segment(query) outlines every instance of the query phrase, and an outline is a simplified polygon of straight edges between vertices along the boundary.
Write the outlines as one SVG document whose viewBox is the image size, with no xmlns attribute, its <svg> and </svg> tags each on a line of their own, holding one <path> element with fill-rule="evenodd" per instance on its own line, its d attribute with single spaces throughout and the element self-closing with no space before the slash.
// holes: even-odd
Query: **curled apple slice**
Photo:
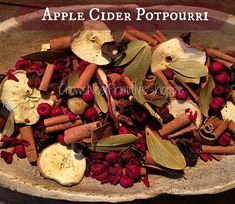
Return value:
<svg viewBox="0 0 235 204">
<path fill-rule="evenodd" d="M 229 119 L 227 120 L 231 120 L 235 122 L 235 106 L 231 101 L 227 101 L 227 102 L 224 107 L 221 111 L 222 117 L 224 120 Z"/>
<path fill-rule="evenodd" d="M 99 65 L 106 65 L 110 63 L 111 61 L 111 57 L 104 56 L 103 57 L 101 48 L 104 43 L 113 41 L 113 37 L 111 34 L 111 30 L 109 30 L 105 23 L 98 21 L 85 21 L 84 24 L 84 29 L 78 32 L 74 37 L 71 44 L 71 48 L 72 52 L 80 58 L 90 63 L 93 63 Z"/>
<path fill-rule="evenodd" d="M 79 154 L 75 153 L 72 149 L 68 149 L 67 147 L 60 144 L 60 143 L 56 143 L 49 146 L 43 150 L 38 160 L 37 164 L 40 172 L 43 177 L 57 181 L 60 184 L 64 186 L 70 186 L 78 184 L 82 179 L 84 175 L 86 167 L 86 161 L 85 157 L 81 154 Z"/>
<path fill-rule="evenodd" d="M 152 55 L 151 69 L 152 73 L 155 73 L 156 71 L 165 69 L 170 63 L 175 62 L 179 60 L 191 60 L 196 61 L 204 65 L 206 61 L 206 56 L 205 52 L 195 48 L 191 48 L 180 39 L 178 38 L 173 38 L 169 40 L 162 43 L 157 46 Z"/>
</svg>

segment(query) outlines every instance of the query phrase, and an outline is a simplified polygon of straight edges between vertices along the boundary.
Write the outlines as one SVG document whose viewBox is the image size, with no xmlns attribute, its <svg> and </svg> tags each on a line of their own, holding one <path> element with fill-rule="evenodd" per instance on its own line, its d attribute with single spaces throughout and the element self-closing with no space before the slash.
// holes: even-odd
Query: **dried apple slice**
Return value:
<svg viewBox="0 0 235 204">
<path fill-rule="evenodd" d="M 90 63 L 93 63 L 99 65 L 106 65 L 110 63 L 111 61 L 111 57 L 105 56 L 102 55 L 102 51 L 101 48 L 104 43 L 113 41 L 113 37 L 111 34 L 111 30 L 109 30 L 105 23 L 98 21 L 85 21 L 84 24 L 84 29 L 77 33 L 74 37 L 71 44 L 71 48 L 72 52 L 80 58 Z"/>
<path fill-rule="evenodd" d="M 196 127 L 199 128 L 201 126 L 202 122 L 202 116 L 199 108 L 196 103 L 185 101 L 178 100 L 174 100 L 168 105 L 169 111 L 174 117 L 178 117 L 180 115 L 186 114 L 184 113 L 187 112 L 187 114 L 190 114 L 190 111 L 192 111 L 193 115 L 196 111 L 197 113 L 197 117 L 195 123 Z M 190 110 L 189 112 L 185 111 L 188 110 L 186 109 Z"/>
<path fill-rule="evenodd" d="M 40 172 L 43 177 L 57 181 L 60 184 L 64 186 L 70 186 L 78 184 L 82 179 L 84 175 L 86 167 L 86 161 L 85 157 L 81 154 L 79 154 L 75 153 L 72 149 L 68 149 L 67 147 L 60 144 L 60 143 L 56 143 L 49 146 L 43 150 L 38 160 L 37 164 Z"/>
<path fill-rule="evenodd" d="M 206 56 L 205 52 L 195 48 L 191 48 L 180 39 L 178 38 L 173 38 L 169 40 L 162 43 L 158 46 L 157 46 L 152 55 L 151 69 L 152 73 L 155 73 L 156 71 L 165 69 L 170 63 L 180 60 L 193 60 L 198 62 L 204 65 L 206 61 Z"/>
<path fill-rule="evenodd" d="M 235 106 L 231 101 L 227 101 L 227 102 L 224 107 L 221 111 L 222 117 L 224 120 L 229 119 L 227 120 L 231 120 L 235 122 Z"/>
<path fill-rule="evenodd" d="M 28 79 L 26 76 L 26 72 L 21 70 L 22 71 L 16 71 L 12 74 L 20 81 L 17 81 L 11 80 L 7 78 L 6 77 L 2 83 L 2 89 L 0 95 L 0 100 L 5 107 L 10 111 L 14 112 L 14 119 L 16 123 L 21 123 L 29 125 L 35 124 L 39 119 L 39 115 L 37 111 L 37 107 L 41 98 L 41 96 L 40 92 L 36 89 L 31 89 L 28 85 Z"/>
</svg>

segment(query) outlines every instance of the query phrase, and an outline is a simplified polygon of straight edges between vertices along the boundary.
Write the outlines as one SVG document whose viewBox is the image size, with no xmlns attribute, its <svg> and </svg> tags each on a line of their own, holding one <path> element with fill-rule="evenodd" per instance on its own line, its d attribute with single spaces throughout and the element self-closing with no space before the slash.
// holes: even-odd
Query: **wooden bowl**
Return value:
<svg viewBox="0 0 235 204">
<path fill-rule="evenodd" d="M 235 187 L 235 155 L 233 156 L 227 156 L 219 162 L 214 160 L 206 163 L 200 160 L 196 166 L 191 168 L 187 167 L 185 171 L 185 178 L 171 178 L 161 175 L 150 175 L 149 178 L 151 184 L 151 188 L 146 188 L 143 183 L 136 183 L 133 188 L 124 189 L 119 186 L 112 186 L 108 184 L 101 185 L 95 179 L 85 178 L 79 185 L 72 187 L 63 187 L 53 181 L 45 179 L 39 175 L 37 168 L 30 165 L 26 159 L 20 159 L 14 158 L 13 164 L 7 165 L 4 161 L 0 160 L 0 185 L 7 188 L 23 193 L 41 197 L 74 201 L 91 201 L 95 202 L 102 201 L 118 202 L 125 201 L 130 201 L 136 199 L 145 199 L 156 196 L 163 193 L 185 195 L 212 194 L 222 192 L 231 189 Z M 42 43 L 47 43 L 52 38 L 67 35 L 72 33 L 72 31 L 56 31 L 52 32 L 40 31 L 27 31 L 21 28 L 24 24 L 32 21 L 43 14 L 39 12 L 35 12 L 30 14 L 10 19 L 0 23 L 0 39 L 1 43 L 0 60 L 0 73 L 13 66 L 19 57 L 35 51 L 39 51 Z M 192 32 L 192 41 L 213 46 L 216 45 L 222 50 L 235 50 L 235 17 L 230 15 L 223 27 L 217 31 L 208 31 Z M 175 36 L 181 32 L 175 31 L 167 32 L 168 36 Z M 70 7 L 57 8 L 55 9 L 70 10 L 76 9 L 76 6 Z"/>
</svg>

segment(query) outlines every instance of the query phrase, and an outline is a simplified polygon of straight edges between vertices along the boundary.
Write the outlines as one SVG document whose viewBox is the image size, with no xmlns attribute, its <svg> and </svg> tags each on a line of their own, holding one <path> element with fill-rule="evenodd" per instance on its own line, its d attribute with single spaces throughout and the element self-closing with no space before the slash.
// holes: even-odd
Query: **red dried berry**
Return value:
<svg viewBox="0 0 235 204">
<path fill-rule="evenodd" d="M 127 164 L 126 167 L 126 172 L 129 177 L 133 179 L 138 179 L 140 176 L 141 167 L 135 164 Z"/>
<path fill-rule="evenodd" d="M 177 90 L 176 91 L 176 97 L 175 95 L 176 99 L 185 101 L 186 99 L 187 101 L 188 95 L 188 94 L 185 90 L 179 89 Z"/>
<path fill-rule="evenodd" d="M 211 111 L 214 113 L 215 113 L 220 110 L 222 109 L 224 103 L 224 99 L 221 97 L 216 97 L 214 98 L 213 98 L 209 106 Z"/>
<path fill-rule="evenodd" d="M 141 179 L 145 185 L 146 187 L 150 187 L 150 183 L 148 179 L 148 175 L 147 175 Z"/>
<path fill-rule="evenodd" d="M 172 69 L 168 68 L 164 70 L 163 73 L 168 80 L 172 80 L 174 78 L 175 74 Z"/>
<path fill-rule="evenodd" d="M 229 81 L 229 77 L 227 73 L 224 71 L 223 72 L 219 74 L 214 77 L 215 83 L 218 84 L 223 85 Z"/>
<path fill-rule="evenodd" d="M 118 158 L 118 154 L 116 152 L 112 151 L 110 151 L 106 156 L 105 158 L 107 162 L 111 164 L 116 162 Z"/>
<path fill-rule="evenodd" d="M 0 154 L 1 158 L 5 159 L 4 160 L 7 164 L 11 164 L 13 160 L 13 154 L 9 152 L 2 150 L 1 155 Z"/>
<path fill-rule="evenodd" d="M 35 63 L 31 65 L 31 70 L 38 72 L 40 71 L 40 64 L 36 63 Z"/>
<path fill-rule="evenodd" d="M 15 69 L 9 69 L 6 74 L 8 78 L 8 79 L 13 80 L 17 82 L 19 81 L 15 75 L 12 73 L 16 71 Z"/>
<path fill-rule="evenodd" d="M 215 75 L 221 73 L 224 69 L 224 65 L 222 63 L 218 62 L 214 62 L 210 64 L 209 69 L 210 73 L 213 75 Z"/>
<path fill-rule="evenodd" d="M 109 175 L 107 170 L 106 169 L 103 173 L 96 176 L 95 175 L 95 179 L 102 182 L 103 183 L 105 183 L 107 180 L 108 178 L 108 174 Z"/>
<path fill-rule="evenodd" d="M 68 111 L 67 114 L 69 118 L 69 119 L 73 120 L 77 118 L 77 115 L 70 111 Z"/>
<path fill-rule="evenodd" d="M 119 131 L 119 134 L 129 134 L 130 132 L 130 130 L 125 126 L 121 126 L 118 131 Z"/>
<path fill-rule="evenodd" d="M 139 139 L 138 142 L 135 143 L 134 146 L 136 149 L 143 153 L 145 153 L 146 149 L 146 143 L 144 139 Z"/>
<path fill-rule="evenodd" d="M 120 74 L 122 74 L 124 70 L 122 67 L 114 67 L 113 70 L 113 72 Z"/>
<path fill-rule="evenodd" d="M 31 65 L 30 64 L 28 60 L 24 59 L 21 59 L 17 61 L 15 65 L 16 70 L 25 70 L 29 68 L 30 68 Z"/>
<path fill-rule="evenodd" d="M 93 93 L 91 88 L 89 88 L 83 93 L 82 98 L 83 100 L 88 103 L 89 102 L 93 101 L 94 97 Z"/>
<path fill-rule="evenodd" d="M 91 167 L 91 171 L 94 176 L 97 176 L 102 174 L 105 170 L 105 168 L 103 164 L 93 164 Z"/>
<path fill-rule="evenodd" d="M 224 133 L 218 140 L 218 144 L 221 146 L 229 146 L 231 141 L 231 139 L 230 134 L 226 133 Z"/>
<path fill-rule="evenodd" d="M 40 116 L 45 117 L 49 117 L 51 112 L 51 105 L 50 105 L 47 103 L 41 103 L 43 104 L 39 104 L 37 110 Z"/>
<path fill-rule="evenodd" d="M 193 113 L 191 110 L 190 113 L 188 116 L 188 117 L 191 122 L 195 122 L 195 121 L 197 118 L 197 111 Z"/>
<path fill-rule="evenodd" d="M 220 97 L 224 96 L 225 92 L 225 88 L 224 87 L 220 85 L 216 85 L 214 89 L 213 88 L 212 93 L 213 97 Z"/>
<path fill-rule="evenodd" d="M 57 140 L 60 144 L 64 145 L 65 144 L 64 139 L 64 134 L 59 134 Z"/>
<path fill-rule="evenodd" d="M 60 116 L 58 115 L 63 115 L 63 109 L 59 107 L 56 107 L 52 109 L 51 112 L 51 117 Z"/>
<path fill-rule="evenodd" d="M 16 155 L 20 158 L 25 158 L 26 156 L 25 148 L 24 145 L 16 145 L 15 147 L 15 151 Z"/>
<path fill-rule="evenodd" d="M 129 149 L 125 150 L 126 151 L 120 153 L 119 155 L 119 159 L 120 163 L 125 165 L 127 163 L 132 159 L 135 158 L 135 154 L 132 150 Z"/>
<path fill-rule="evenodd" d="M 122 167 L 118 164 L 120 163 L 115 163 L 114 165 L 109 167 L 108 170 L 110 174 L 115 175 L 121 175 L 122 173 Z"/>
<path fill-rule="evenodd" d="M 85 119 L 90 120 L 92 120 L 98 117 L 98 115 L 97 110 L 93 107 L 91 107 L 87 109 L 84 114 Z"/>
<path fill-rule="evenodd" d="M 103 153 L 97 153 L 93 156 L 93 160 L 101 160 L 105 159 L 105 154 Z"/>
<path fill-rule="evenodd" d="M 132 109 L 131 118 L 139 122 L 143 122 L 147 120 L 148 118 L 148 116 L 145 110 L 141 109 L 134 108 L 136 109 Z"/>
<path fill-rule="evenodd" d="M 109 175 L 108 178 L 108 182 L 113 185 L 117 185 L 118 184 L 121 177 L 120 175 Z"/>
<path fill-rule="evenodd" d="M 119 181 L 121 186 L 124 188 L 132 187 L 134 184 L 133 178 L 132 180 L 131 178 L 127 176 L 123 176 L 119 179 L 121 180 Z"/>
</svg>

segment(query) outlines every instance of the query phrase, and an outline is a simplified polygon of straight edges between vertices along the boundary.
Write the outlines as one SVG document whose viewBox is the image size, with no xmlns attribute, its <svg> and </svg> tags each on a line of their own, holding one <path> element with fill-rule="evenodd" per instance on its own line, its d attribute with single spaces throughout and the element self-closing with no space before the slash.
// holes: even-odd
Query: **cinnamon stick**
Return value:
<svg viewBox="0 0 235 204">
<path fill-rule="evenodd" d="M 230 68 L 235 64 L 230 62 L 229 62 L 222 59 L 215 59 L 215 61 L 219 62 L 225 66 L 226 68 Z"/>
<path fill-rule="evenodd" d="M 52 78 L 55 66 L 52 64 L 48 64 L 46 68 L 45 72 L 41 81 L 39 88 L 40 91 L 47 91 L 47 90 Z"/>
<path fill-rule="evenodd" d="M 96 122 L 94 122 L 90 123 L 75 127 L 65 130 L 64 135 L 64 141 L 66 144 L 70 144 L 78 142 L 85 138 L 90 137 L 91 137 L 93 130 L 97 129 L 102 124 L 98 121 Z"/>
<path fill-rule="evenodd" d="M 159 42 L 161 43 L 165 41 L 167 41 L 167 37 L 160 31 L 158 29 L 155 33 L 155 35 L 159 37 Z"/>
<path fill-rule="evenodd" d="M 122 36 L 122 39 L 125 39 L 131 42 L 137 40 L 137 38 L 136 38 L 132 35 L 126 32 L 124 32 Z"/>
<path fill-rule="evenodd" d="M 60 131 L 68 129 L 73 127 L 78 126 L 82 124 L 82 121 L 79 119 L 72 121 L 59 124 L 47 127 L 46 128 L 45 132 L 47 133 L 51 133 Z"/>
<path fill-rule="evenodd" d="M 37 155 L 36 146 L 35 148 L 35 143 L 33 135 L 32 127 L 30 126 L 26 126 L 19 129 L 19 132 L 20 130 L 21 139 L 27 141 L 27 143 L 29 144 L 25 145 L 25 149 L 26 155 L 28 159 L 28 160 L 31 164 L 31 162 L 36 162 L 38 157 Z"/>
<path fill-rule="evenodd" d="M 51 50 L 56 51 L 65 50 L 69 48 L 70 48 L 71 43 L 72 39 L 72 37 L 70 36 L 67 36 L 63 37 L 57 38 L 50 40 L 50 46 Z"/>
<path fill-rule="evenodd" d="M 63 123 L 71 121 L 71 120 L 68 115 L 59 115 L 61 116 L 57 116 L 45 119 L 44 121 L 44 125 L 47 127 Z"/>
<path fill-rule="evenodd" d="M 79 68 L 79 64 L 77 59 L 73 59 L 75 60 L 72 60 L 73 68 L 73 70 L 77 70 Z"/>
<path fill-rule="evenodd" d="M 156 80 L 156 76 L 152 75 L 149 75 L 144 79 L 143 84 L 145 87 L 150 87 L 150 86 L 155 84 Z"/>
<path fill-rule="evenodd" d="M 228 146 L 226 147 L 218 146 L 202 145 L 201 148 L 202 148 L 201 152 L 203 153 L 214 154 L 235 154 L 235 146 Z"/>
<path fill-rule="evenodd" d="M 15 147 L 8 147 L 5 151 L 10 153 L 14 155 L 15 153 Z"/>
<path fill-rule="evenodd" d="M 233 103 L 234 105 L 235 103 L 235 90 L 232 90 L 231 93 L 231 100 Z"/>
<path fill-rule="evenodd" d="M 84 72 L 82 74 L 78 80 L 75 85 L 76 88 L 83 89 L 85 88 L 93 76 L 97 68 L 97 65 L 92 63 L 93 64 L 89 64 L 86 68 Z"/>
<path fill-rule="evenodd" d="M 121 81 L 122 77 L 120 74 L 114 73 L 112 73 L 106 76 L 111 79 L 112 83 L 115 83 Z"/>
<path fill-rule="evenodd" d="M 193 123 L 188 126 L 172 134 L 168 135 L 168 138 L 171 138 L 169 139 L 180 136 L 184 134 L 189 133 L 196 129 L 195 125 Z"/>
<path fill-rule="evenodd" d="M 233 121 L 231 121 L 228 127 L 228 130 L 234 134 L 235 134 L 235 122 Z"/>
<path fill-rule="evenodd" d="M 222 125 L 220 125 L 216 128 L 212 134 L 213 135 L 215 139 L 217 139 L 225 132 L 228 127 L 230 123 L 230 121 L 229 120 L 225 120 L 220 124 Z"/>
<path fill-rule="evenodd" d="M 133 27 L 129 26 L 127 26 L 125 32 L 131 35 L 140 40 L 146 41 L 148 43 L 152 46 L 156 46 L 158 43 L 158 41 L 149 35 Z"/>
<path fill-rule="evenodd" d="M 175 97 L 175 90 L 171 85 L 168 80 L 165 76 L 161 70 L 159 70 L 154 73 L 154 74 L 156 77 L 161 79 L 167 88 L 168 92 L 170 93 L 172 97 Z"/>
<path fill-rule="evenodd" d="M 168 123 L 164 125 L 163 126 L 159 131 L 159 134 L 162 136 L 166 136 L 180 129 L 185 127 L 191 123 L 191 121 L 189 119 L 187 114 L 182 114 L 184 115 L 181 115 L 177 117 Z"/>
<path fill-rule="evenodd" d="M 216 50 L 212 48 L 205 48 L 205 50 L 208 56 L 213 57 L 224 60 L 231 63 L 235 63 L 235 58 L 220 51 Z"/>
<path fill-rule="evenodd" d="M 124 75 L 122 75 L 122 81 L 126 84 L 130 91 L 131 90 L 132 90 L 134 84 L 133 83 L 130 79 L 130 78 Z"/>
</svg>

